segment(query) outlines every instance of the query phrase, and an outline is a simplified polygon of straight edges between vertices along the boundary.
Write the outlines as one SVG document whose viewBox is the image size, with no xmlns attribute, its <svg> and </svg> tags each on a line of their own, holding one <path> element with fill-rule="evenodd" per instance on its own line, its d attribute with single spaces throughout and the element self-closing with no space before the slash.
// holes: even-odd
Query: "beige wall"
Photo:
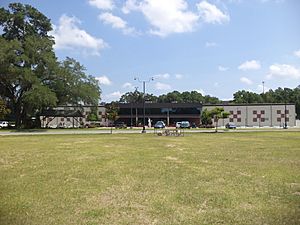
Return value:
<svg viewBox="0 0 300 225">
<path fill-rule="evenodd" d="M 52 128 L 63 127 L 68 128 L 75 127 L 79 127 L 83 125 L 90 124 L 91 122 L 86 120 L 88 115 L 91 111 L 91 107 L 86 106 L 88 107 L 78 107 L 81 110 L 83 108 L 83 117 L 74 117 L 76 118 L 68 117 L 50 117 L 46 118 L 40 117 L 41 121 L 41 126 L 43 127 L 47 127 L 45 126 Z M 107 121 L 105 118 L 105 107 L 103 106 L 98 106 L 97 111 L 98 116 L 99 120 L 97 123 L 100 123 L 101 126 L 105 126 L 107 125 Z M 75 110 L 78 108 L 76 107 L 70 106 L 61 106 L 54 108 L 57 110 Z"/>
<path fill-rule="evenodd" d="M 225 119 L 219 119 L 219 126 L 224 126 L 226 123 L 231 122 L 235 123 L 238 127 L 282 127 L 285 121 L 284 116 L 285 104 L 263 105 L 256 105 L 251 105 L 218 105 L 218 107 L 223 107 L 226 112 L 230 112 L 229 118 Z M 296 118 L 295 105 L 286 105 L 287 113 L 286 115 L 287 119 L 287 124 L 290 128 L 296 126 L 296 123 L 295 116 Z M 216 107 L 216 105 L 212 106 L 203 106 L 203 110 L 206 109 L 210 110 Z"/>
</svg>

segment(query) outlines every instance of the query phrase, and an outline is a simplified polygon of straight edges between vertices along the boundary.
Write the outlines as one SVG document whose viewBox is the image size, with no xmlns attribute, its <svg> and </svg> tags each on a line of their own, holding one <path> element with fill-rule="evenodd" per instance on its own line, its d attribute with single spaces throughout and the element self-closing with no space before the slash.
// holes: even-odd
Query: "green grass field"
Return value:
<svg viewBox="0 0 300 225">
<path fill-rule="evenodd" d="M 18 224 L 58 225 L 67 224 L 181 224 L 250 224 L 291 225 L 300 223 L 300 132 L 254 132 L 250 133 L 188 134 L 184 137 L 159 137 L 152 134 L 72 135 L 10 136 L 0 137 L 0 225 Z"/>
</svg>

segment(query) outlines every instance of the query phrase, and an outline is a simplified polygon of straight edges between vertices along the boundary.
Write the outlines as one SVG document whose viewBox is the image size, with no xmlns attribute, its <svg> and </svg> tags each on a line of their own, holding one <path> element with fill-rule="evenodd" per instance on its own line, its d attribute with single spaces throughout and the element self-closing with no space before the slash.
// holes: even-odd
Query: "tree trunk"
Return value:
<svg viewBox="0 0 300 225">
<path fill-rule="evenodd" d="M 215 131 L 217 134 L 218 130 L 218 118 L 216 121 L 216 127 Z"/>
<path fill-rule="evenodd" d="M 21 128 L 22 122 L 22 112 L 21 112 L 22 110 L 20 105 L 19 104 L 15 104 L 14 106 L 15 116 L 15 121 L 16 119 L 15 123 L 15 127 L 17 128 Z"/>
</svg>

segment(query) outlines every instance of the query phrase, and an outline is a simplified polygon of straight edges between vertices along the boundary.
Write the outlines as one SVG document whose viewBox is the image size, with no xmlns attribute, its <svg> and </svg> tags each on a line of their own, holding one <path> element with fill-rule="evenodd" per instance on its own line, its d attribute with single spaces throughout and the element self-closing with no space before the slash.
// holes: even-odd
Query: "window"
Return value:
<svg viewBox="0 0 300 225">
<path fill-rule="evenodd" d="M 61 122 L 64 122 L 64 118 L 61 118 Z"/>
<path fill-rule="evenodd" d="M 256 115 L 257 113 L 256 109 L 255 111 L 254 109 L 253 114 Z"/>
<path fill-rule="evenodd" d="M 257 122 L 257 118 L 253 118 L 253 122 Z"/>
<path fill-rule="evenodd" d="M 285 114 L 281 114 L 281 118 L 284 118 L 285 116 Z"/>
<path fill-rule="evenodd" d="M 233 118 L 237 118 L 237 117 L 236 113 L 234 116 L 233 114 Z"/>
<path fill-rule="evenodd" d="M 237 118 L 237 122 L 241 122 L 241 118 Z"/>
<path fill-rule="evenodd" d="M 232 118 L 229 119 L 230 122 L 234 122 L 234 119 Z"/>
<path fill-rule="evenodd" d="M 261 114 L 257 114 L 257 118 L 261 118 Z"/>
<path fill-rule="evenodd" d="M 98 115 L 102 115 L 102 112 L 100 111 L 99 110 Z"/>
<path fill-rule="evenodd" d="M 67 118 L 67 121 L 71 121 L 71 119 L 69 118 Z"/>
<path fill-rule="evenodd" d="M 230 114 L 233 115 L 233 111 L 230 111 Z"/>
<path fill-rule="evenodd" d="M 277 110 L 277 114 L 281 114 L 281 110 Z"/>
<path fill-rule="evenodd" d="M 241 115 L 241 111 L 239 109 L 237 112 L 238 115 Z"/>
<path fill-rule="evenodd" d="M 286 110 L 285 113 L 288 114 L 289 114 L 289 110 Z"/>
<path fill-rule="evenodd" d="M 265 114 L 265 111 L 263 110 L 261 110 L 261 114 Z"/>
<path fill-rule="evenodd" d="M 281 122 L 281 118 L 277 118 L 277 122 Z"/>
</svg>

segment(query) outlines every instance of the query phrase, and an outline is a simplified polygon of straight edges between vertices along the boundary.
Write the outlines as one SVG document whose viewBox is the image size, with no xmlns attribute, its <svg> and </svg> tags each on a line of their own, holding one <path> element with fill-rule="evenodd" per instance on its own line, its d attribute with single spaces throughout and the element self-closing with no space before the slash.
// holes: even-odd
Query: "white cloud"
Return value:
<svg viewBox="0 0 300 225">
<path fill-rule="evenodd" d="M 250 60 L 252 61 L 247 61 L 241 64 L 238 68 L 240 70 L 246 71 L 247 70 L 257 70 L 261 68 L 260 62 L 255 60 Z"/>
<path fill-rule="evenodd" d="M 269 2 L 278 3 L 282 3 L 286 1 L 284 0 L 260 0 L 260 2 L 265 3 Z"/>
<path fill-rule="evenodd" d="M 294 54 L 295 56 L 300 58 L 300 48 L 299 50 L 294 52 Z"/>
<path fill-rule="evenodd" d="M 96 77 L 96 80 L 98 80 L 100 84 L 107 85 L 111 85 L 112 82 L 111 82 L 107 76 L 102 76 L 100 77 Z"/>
<path fill-rule="evenodd" d="M 249 79 L 245 77 L 241 77 L 240 80 L 241 82 L 246 84 L 249 85 L 253 84 L 252 80 Z"/>
<path fill-rule="evenodd" d="M 134 28 L 130 27 L 129 28 L 126 21 L 125 21 L 121 18 L 117 16 L 115 16 L 111 13 L 108 12 L 104 13 L 103 13 L 98 16 L 99 20 L 100 20 L 105 24 L 111 25 L 112 27 L 113 28 L 122 30 L 124 34 L 137 34 L 137 33 Z"/>
<path fill-rule="evenodd" d="M 175 78 L 178 79 L 178 80 L 183 78 L 183 75 L 181 74 L 175 74 Z"/>
<path fill-rule="evenodd" d="M 205 21 L 203 22 L 215 24 L 217 23 L 220 24 L 230 21 L 230 17 L 228 14 L 224 13 L 214 5 L 209 3 L 207 1 L 203 1 L 197 4 L 197 5 L 201 18 Z"/>
<path fill-rule="evenodd" d="M 300 69 L 297 68 L 291 65 L 285 64 L 274 64 L 269 67 L 269 73 L 267 76 L 267 78 L 271 79 L 272 78 L 278 78 L 295 79 L 299 79 L 300 77 Z"/>
<path fill-rule="evenodd" d="M 155 88 L 158 90 L 170 90 L 171 88 L 172 87 L 168 84 L 163 83 L 159 82 L 155 83 Z"/>
<path fill-rule="evenodd" d="M 97 7 L 98 9 L 105 10 L 112 10 L 114 8 L 114 4 L 113 0 L 90 0 L 88 1 L 90 5 Z"/>
<path fill-rule="evenodd" d="M 134 0 L 127 0 L 123 8 L 123 13 L 129 13 L 134 10 L 143 13 L 146 19 L 151 25 L 150 33 L 158 36 L 165 37 L 171 34 L 175 33 L 179 33 L 190 32 L 194 31 L 196 26 L 198 22 L 199 16 L 192 12 L 188 10 L 188 3 L 184 0 L 144 0 L 138 3 Z"/>
<path fill-rule="evenodd" d="M 129 89 L 133 89 L 133 85 L 131 83 L 127 82 L 123 84 L 122 87 L 122 88 Z"/>
<path fill-rule="evenodd" d="M 169 79 L 170 78 L 170 74 L 166 73 L 164 74 L 158 74 L 153 76 L 155 80 L 156 79 Z"/>
<path fill-rule="evenodd" d="M 105 101 L 109 102 L 119 100 L 124 93 L 121 93 L 120 91 L 117 91 L 110 93 L 106 95 L 105 96 Z"/>
<path fill-rule="evenodd" d="M 206 42 L 205 45 L 205 47 L 209 48 L 210 47 L 216 47 L 217 45 L 217 43 L 213 42 Z"/>
<path fill-rule="evenodd" d="M 131 11 L 135 11 L 139 10 L 139 6 L 136 0 L 127 0 L 122 8 L 122 12 L 125 14 L 129 14 Z"/>
<path fill-rule="evenodd" d="M 222 66 L 218 66 L 218 70 L 222 72 L 224 72 L 230 69 L 227 67 Z"/>
<path fill-rule="evenodd" d="M 75 17 L 69 17 L 65 15 L 61 15 L 59 22 L 59 25 L 54 27 L 53 31 L 49 33 L 55 38 L 55 44 L 54 48 L 59 49 L 76 49 L 82 51 L 87 54 L 100 55 L 100 51 L 109 46 L 100 38 L 96 38 L 89 34 L 84 30 L 79 28 L 78 25 L 82 22 Z"/>
<path fill-rule="evenodd" d="M 215 86 L 216 88 L 220 87 L 220 84 L 217 82 L 215 82 L 214 84 L 214 88 Z"/>
</svg>

